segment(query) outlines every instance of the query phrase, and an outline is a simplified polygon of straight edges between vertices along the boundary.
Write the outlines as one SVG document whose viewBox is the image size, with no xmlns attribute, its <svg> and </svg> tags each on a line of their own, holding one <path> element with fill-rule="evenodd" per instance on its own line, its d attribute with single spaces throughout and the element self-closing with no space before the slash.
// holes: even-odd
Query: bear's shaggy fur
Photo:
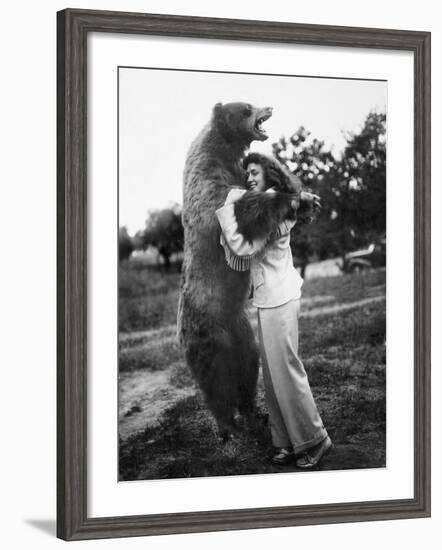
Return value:
<svg viewBox="0 0 442 550">
<path fill-rule="evenodd" d="M 252 190 L 246 192 L 235 204 L 235 216 L 238 222 L 238 230 L 248 241 L 258 238 L 271 240 L 276 237 L 279 225 L 284 219 L 296 219 L 296 210 L 299 205 L 299 201 L 291 195 L 287 196 L 287 193 L 273 193 L 271 194 Z M 292 198 L 292 204 L 289 203 Z"/>
<path fill-rule="evenodd" d="M 253 333 L 245 311 L 250 285 L 249 272 L 235 271 L 228 267 L 220 240 L 220 228 L 215 211 L 223 205 L 230 189 L 235 186 L 244 186 L 246 176 L 240 162 L 252 140 L 263 140 L 267 137 L 260 124 L 271 116 L 271 108 L 260 109 L 240 102 L 215 105 L 210 122 L 203 128 L 190 147 L 185 165 L 183 188 L 183 221 L 185 238 L 183 267 L 178 314 L 178 335 L 185 348 L 186 360 L 204 395 L 207 404 L 216 419 L 221 437 L 225 438 L 236 431 L 235 411 L 247 416 L 253 412 L 259 357 Z M 267 219 L 282 219 L 289 214 L 293 195 L 257 193 L 253 198 L 253 212 Z M 266 227 L 274 228 L 274 222 L 269 222 Z"/>
<path fill-rule="evenodd" d="M 276 159 L 256 153 L 250 153 L 244 161 L 242 165 L 253 163 L 260 164 L 264 171 L 265 183 L 265 189 L 272 188 L 280 193 L 271 195 L 251 190 L 246 192 L 235 204 L 235 216 L 238 222 L 238 231 L 249 241 L 258 238 L 266 238 L 269 242 L 278 237 L 278 227 L 281 222 L 286 219 L 296 220 L 298 225 L 312 222 L 318 209 L 312 199 L 312 194 L 308 188 L 304 187 L 299 177 L 286 171 Z M 290 209 L 287 202 L 286 193 L 290 194 L 292 200 Z M 303 198 L 302 191 L 307 191 L 308 197 Z"/>
</svg>

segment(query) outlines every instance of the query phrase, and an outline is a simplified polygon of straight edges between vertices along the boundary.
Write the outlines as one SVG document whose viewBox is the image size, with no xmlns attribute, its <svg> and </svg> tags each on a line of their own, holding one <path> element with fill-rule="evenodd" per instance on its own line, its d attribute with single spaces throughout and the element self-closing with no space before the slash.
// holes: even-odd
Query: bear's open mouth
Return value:
<svg viewBox="0 0 442 550">
<path fill-rule="evenodd" d="M 267 134 L 266 130 L 263 126 L 264 122 L 268 120 L 271 116 L 272 115 L 271 110 L 266 110 L 266 112 L 262 113 L 260 113 L 258 117 L 257 115 L 256 121 L 254 127 L 255 130 L 261 138 L 267 139 Z"/>
</svg>

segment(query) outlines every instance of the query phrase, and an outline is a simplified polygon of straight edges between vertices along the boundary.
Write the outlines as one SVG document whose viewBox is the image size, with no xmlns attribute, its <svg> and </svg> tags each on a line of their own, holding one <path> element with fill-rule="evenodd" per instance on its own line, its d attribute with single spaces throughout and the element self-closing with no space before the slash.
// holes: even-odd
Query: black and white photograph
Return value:
<svg viewBox="0 0 442 550">
<path fill-rule="evenodd" d="M 297 75 L 295 66 L 283 74 L 259 74 L 122 66 L 118 70 L 118 252 L 118 434 L 118 481 L 126 481 L 308 472 L 314 471 L 386 468 L 388 457 L 386 451 L 386 251 L 387 89 L 387 81 Z"/>
<path fill-rule="evenodd" d="M 350 550 L 438 548 L 442 533 L 442 475 L 441 399 L 442 323 L 442 217 L 438 212 L 442 197 L 442 167 L 439 161 L 442 81 L 442 32 L 439 3 L 425 0 L 403 6 L 376 0 L 359 9 L 347 0 L 304 2 L 205 2 L 201 0 L 111 0 L 4 3 L 2 114 L 3 187 L 2 352 L 3 365 L 2 544 L 5 549 L 59 550 L 65 543 L 86 544 L 88 549 L 202 550 L 308 548 Z"/>
</svg>

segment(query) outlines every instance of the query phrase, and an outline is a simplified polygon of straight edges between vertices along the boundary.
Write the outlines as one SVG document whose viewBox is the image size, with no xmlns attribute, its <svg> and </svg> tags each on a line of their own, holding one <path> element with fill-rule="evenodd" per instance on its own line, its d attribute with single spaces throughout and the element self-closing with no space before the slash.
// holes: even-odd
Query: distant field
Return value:
<svg viewBox="0 0 442 550">
<path fill-rule="evenodd" d="M 157 328 L 166 324 L 176 322 L 176 313 L 180 273 L 176 269 L 172 269 L 170 273 L 165 273 L 141 261 L 129 261 L 123 263 L 119 269 L 119 330 L 123 332 Z"/>
<path fill-rule="evenodd" d="M 296 470 L 295 466 L 275 467 L 268 462 L 272 451 L 269 430 L 265 425 L 266 411 L 261 376 L 259 381 L 257 400 L 261 422 L 241 436 L 224 445 L 218 441 L 212 420 L 183 360 L 183 352 L 175 338 L 179 274 L 155 271 L 139 261 L 123 263 L 119 271 L 120 293 L 119 392 L 120 480 L 251 474 Z M 319 276 L 325 272 L 321 266 L 315 266 L 313 278 L 304 282 L 300 334 L 300 350 L 320 412 L 334 444 L 334 448 L 321 463 L 322 470 L 385 467 L 385 270 L 372 270 L 352 275 Z M 252 326 L 256 327 L 256 311 L 250 310 Z"/>
</svg>

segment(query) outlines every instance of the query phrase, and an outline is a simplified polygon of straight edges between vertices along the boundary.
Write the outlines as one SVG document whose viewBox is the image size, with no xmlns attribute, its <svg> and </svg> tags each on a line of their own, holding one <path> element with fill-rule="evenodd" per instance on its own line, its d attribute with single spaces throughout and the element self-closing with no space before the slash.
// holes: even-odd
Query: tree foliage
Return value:
<svg viewBox="0 0 442 550">
<path fill-rule="evenodd" d="M 347 144 L 340 158 L 335 158 L 331 151 L 325 148 L 324 142 L 317 139 L 310 139 L 310 133 L 302 125 L 289 139 L 283 138 L 273 145 L 273 153 L 279 161 L 300 178 L 304 185 L 321 197 L 322 210 L 314 224 L 308 226 L 300 225 L 293 234 L 293 251 L 304 272 L 306 264 L 314 257 L 321 259 L 341 255 L 357 247 L 366 245 L 385 234 L 386 212 L 386 115 L 382 113 L 370 112 L 366 118 L 360 132 L 351 134 L 346 137 Z"/>
<path fill-rule="evenodd" d="M 150 245 L 156 247 L 160 255 L 163 257 L 165 266 L 168 270 L 170 266 L 170 259 L 172 254 L 183 250 L 184 236 L 184 232 L 182 224 L 181 208 L 177 203 L 172 206 L 164 209 L 149 211 L 144 230 L 138 233 L 136 239 L 144 250 Z"/>
<path fill-rule="evenodd" d="M 130 255 L 131 255 L 135 248 L 134 244 L 131 238 L 128 233 L 126 226 L 122 226 L 124 227 L 119 228 L 119 239 L 118 243 L 119 247 L 119 259 L 120 261 L 129 259 Z"/>
</svg>

